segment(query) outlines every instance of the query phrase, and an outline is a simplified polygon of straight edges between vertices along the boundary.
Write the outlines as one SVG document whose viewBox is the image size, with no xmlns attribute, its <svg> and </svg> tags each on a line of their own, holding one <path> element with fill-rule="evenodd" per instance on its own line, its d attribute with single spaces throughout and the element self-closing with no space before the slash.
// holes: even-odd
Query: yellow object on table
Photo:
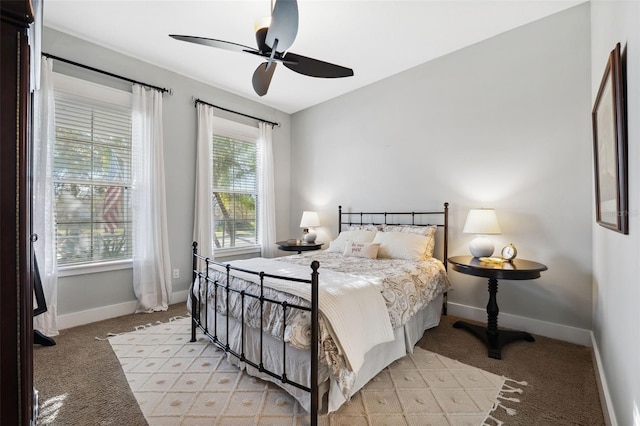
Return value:
<svg viewBox="0 0 640 426">
<path fill-rule="evenodd" d="M 503 258 L 499 257 L 481 257 L 478 259 L 482 262 L 490 263 L 501 264 L 507 262 L 507 260 Z"/>
</svg>

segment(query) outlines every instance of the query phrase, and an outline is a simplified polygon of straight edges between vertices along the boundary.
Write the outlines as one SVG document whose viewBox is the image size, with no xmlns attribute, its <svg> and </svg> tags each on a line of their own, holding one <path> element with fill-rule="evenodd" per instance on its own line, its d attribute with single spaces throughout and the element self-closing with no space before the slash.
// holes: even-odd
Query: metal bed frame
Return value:
<svg viewBox="0 0 640 426">
<path fill-rule="evenodd" d="M 191 342 L 196 342 L 196 328 L 200 329 L 217 347 L 245 363 L 281 382 L 309 392 L 311 397 L 310 422 L 312 426 L 317 425 L 319 407 L 318 358 L 318 344 L 310 344 L 311 368 L 310 387 L 288 379 L 286 373 L 286 345 L 283 326 L 282 347 L 282 373 L 274 372 L 265 367 L 263 361 L 263 341 L 264 329 L 260 330 L 259 360 L 248 359 L 245 353 L 245 328 L 244 311 L 246 297 L 260 301 L 260 313 L 262 319 L 265 302 L 282 306 L 283 323 L 285 322 L 287 309 L 298 309 L 310 312 L 311 318 L 311 342 L 318 342 L 318 270 L 320 265 L 318 261 L 311 261 L 311 278 L 307 280 L 280 276 L 249 270 L 218 262 L 198 254 L 197 242 L 192 243 L 193 283 L 199 280 L 199 291 L 195 295 L 193 286 L 190 292 L 192 321 Z M 447 268 L 448 222 L 448 203 L 444 203 L 444 209 L 440 211 L 414 212 L 343 212 L 339 205 L 338 231 L 342 231 L 342 225 L 362 225 L 366 224 L 387 225 L 437 226 L 444 228 L 443 263 Z M 297 305 L 264 297 L 264 278 L 273 278 L 311 285 L 311 299 L 309 307 Z M 205 303 L 209 300 L 209 283 L 213 284 L 213 304 L 217 306 L 218 289 L 226 293 L 226 302 L 225 331 L 226 341 L 222 340 L 218 334 L 218 318 L 214 309 L 213 330 L 208 329 L 208 310 L 206 304 L 202 313 L 201 297 L 204 297 Z M 240 352 L 232 349 L 229 343 L 229 307 L 230 293 L 240 294 L 241 305 Z M 229 284 L 234 271 L 250 274 L 259 278 L 260 294 L 253 294 L 244 290 L 232 289 Z M 225 269 L 225 279 L 222 283 L 210 277 L 209 270 L 213 264 Z M 443 215 L 443 223 L 416 223 L 416 216 L 424 217 Z M 399 217 L 411 217 L 411 223 L 394 223 L 387 220 L 397 221 Z M 442 314 L 446 315 L 446 301 L 448 296 L 444 293 Z M 382 215 L 384 222 L 376 222 L 372 219 Z M 204 262 L 204 272 L 198 269 L 199 262 Z M 359 216 L 359 221 L 350 220 L 354 216 Z M 204 296 L 202 289 L 204 285 Z"/>
</svg>

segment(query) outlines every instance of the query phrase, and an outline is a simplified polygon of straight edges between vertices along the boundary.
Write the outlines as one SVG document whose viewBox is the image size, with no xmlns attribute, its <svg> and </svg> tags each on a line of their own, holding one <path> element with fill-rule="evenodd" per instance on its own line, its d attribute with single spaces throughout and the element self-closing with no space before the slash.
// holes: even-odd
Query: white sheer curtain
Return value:
<svg viewBox="0 0 640 426">
<path fill-rule="evenodd" d="M 194 218 L 194 226 L 193 237 L 194 241 L 198 243 L 198 252 L 204 256 L 209 257 L 213 257 L 213 215 L 212 208 L 213 184 L 212 180 L 213 172 L 212 157 L 213 115 L 213 107 L 198 102 L 197 107 L 197 149 Z"/>
<path fill-rule="evenodd" d="M 132 149 L 133 265 L 133 279 L 134 291 L 138 301 L 137 312 L 167 311 L 171 290 L 171 281 L 166 212 L 162 120 L 162 92 L 135 84 L 133 90 Z"/>
<path fill-rule="evenodd" d="M 274 173 L 272 141 L 272 127 L 269 123 L 260 122 L 259 126 L 260 132 L 259 147 L 261 159 L 261 166 L 259 180 L 259 209 L 258 214 L 259 238 L 262 256 L 269 258 L 274 257 L 276 251 L 275 242 L 275 196 Z"/>
<path fill-rule="evenodd" d="M 55 108 L 53 88 L 52 59 L 42 58 L 41 63 L 40 88 L 34 94 L 34 105 L 33 133 L 34 141 L 33 164 L 33 204 L 32 208 L 33 232 L 38 235 L 38 240 L 34 243 L 34 247 L 44 294 L 47 305 L 47 311 L 33 318 L 33 328 L 48 336 L 58 335 L 57 316 L 57 283 L 56 226 L 54 189 L 52 172 L 55 137 Z"/>
</svg>

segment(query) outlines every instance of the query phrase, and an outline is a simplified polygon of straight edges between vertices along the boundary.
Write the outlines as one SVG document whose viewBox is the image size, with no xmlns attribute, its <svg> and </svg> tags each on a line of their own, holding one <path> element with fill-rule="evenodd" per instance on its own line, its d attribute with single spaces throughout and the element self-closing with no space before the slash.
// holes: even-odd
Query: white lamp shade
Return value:
<svg viewBox="0 0 640 426">
<path fill-rule="evenodd" d="M 494 209 L 470 209 L 463 229 L 463 233 L 484 234 L 484 235 L 493 234 L 500 234 L 501 232 Z"/>
<path fill-rule="evenodd" d="M 309 211 L 304 211 L 301 220 L 299 227 L 304 228 L 315 227 L 320 226 L 320 224 L 319 217 L 317 212 Z"/>
<path fill-rule="evenodd" d="M 320 226 L 319 216 L 318 216 L 317 212 L 309 211 L 304 211 L 301 219 L 300 226 L 301 228 L 305 228 L 305 233 L 303 237 L 304 242 L 309 243 L 314 243 L 317 235 L 315 231 L 311 228 L 314 227 Z"/>
<path fill-rule="evenodd" d="M 463 231 L 463 233 L 468 233 L 485 235 L 492 234 L 500 234 L 501 232 L 494 209 L 471 209 L 468 213 Z M 478 236 L 469 244 L 469 250 L 474 257 L 488 257 L 492 255 L 494 251 L 494 244 L 490 239 L 482 236 Z"/>
</svg>

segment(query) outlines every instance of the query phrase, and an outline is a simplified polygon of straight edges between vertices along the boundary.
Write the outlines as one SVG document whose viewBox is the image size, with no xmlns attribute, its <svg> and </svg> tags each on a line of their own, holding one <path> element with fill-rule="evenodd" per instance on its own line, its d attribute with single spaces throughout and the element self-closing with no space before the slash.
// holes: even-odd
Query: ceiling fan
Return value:
<svg viewBox="0 0 640 426">
<path fill-rule="evenodd" d="M 258 49 L 231 42 L 203 37 L 170 34 L 174 39 L 228 50 L 247 53 L 266 58 L 266 62 L 259 65 L 253 74 L 252 82 L 255 92 L 260 96 L 264 96 L 267 92 L 278 61 L 292 71 L 309 76 L 323 78 L 337 78 L 353 76 L 353 70 L 348 68 L 286 51 L 293 43 L 296 37 L 298 29 L 298 8 L 296 0 L 275 0 L 275 4 L 272 9 L 271 21 L 256 27 L 256 38 Z"/>
</svg>

